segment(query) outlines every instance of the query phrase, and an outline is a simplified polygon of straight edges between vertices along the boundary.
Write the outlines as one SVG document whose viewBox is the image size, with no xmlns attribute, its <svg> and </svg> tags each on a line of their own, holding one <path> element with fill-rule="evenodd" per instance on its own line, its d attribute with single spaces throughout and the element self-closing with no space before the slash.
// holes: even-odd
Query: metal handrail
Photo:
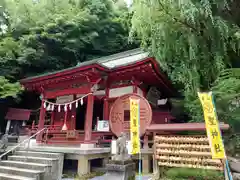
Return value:
<svg viewBox="0 0 240 180">
<path fill-rule="evenodd" d="M 21 145 L 26 143 L 28 140 L 28 144 L 32 138 L 36 136 L 48 128 L 44 128 L 40 130 L 33 135 L 31 136 L 27 139 L 26 139 L 23 141 L 19 143 L 15 146 L 6 152 L 1 155 L 0 156 L 0 161 L 2 158 L 3 157 L 9 153 L 13 151 L 17 148 L 21 146 Z"/>
</svg>

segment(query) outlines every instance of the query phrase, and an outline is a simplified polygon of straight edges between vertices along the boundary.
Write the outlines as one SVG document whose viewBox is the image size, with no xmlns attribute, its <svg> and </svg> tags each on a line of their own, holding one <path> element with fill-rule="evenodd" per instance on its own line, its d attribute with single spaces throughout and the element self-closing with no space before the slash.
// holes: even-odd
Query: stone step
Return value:
<svg viewBox="0 0 240 180">
<path fill-rule="evenodd" d="M 61 167 L 62 167 L 59 163 L 59 159 L 57 158 L 52 158 L 40 157 L 28 156 L 24 156 L 12 155 L 14 156 L 9 156 L 8 159 L 10 161 L 16 161 L 28 163 L 43 164 L 48 165 L 50 166 L 49 171 L 44 173 L 44 180 L 46 179 L 46 180 L 50 179 L 54 180 L 61 179 L 62 170 Z"/>
<path fill-rule="evenodd" d="M 40 157 L 26 156 L 28 157 L 24 156 L 19 156 L 15 155 L 13 156 L 9 156 L 8 159 L 12 161 L 30 162 L 35 163 L 45 164 L 52 165 L 53 163 L 58 161 L 58 159 L 56 158 L 48 158 Z"/>
<path fill-rule="evenodd" d="M 32 170 L 20 168 L 5 166 L 0 166 L 0 173 L 4 173 L 14 175 L 27 177 L 31 178 L 32 177 L 36 178 L 38 180 L 43 180 L 43 178 L 44 172 L 42 171 L 36 170 Z"/>
<path fill-rule="evenodd" d="M 0 173 L 0 180 L 38 180 L 36 178 L 32 178 L 21 176 L 12 175 L 10 174 Z"/>
<path fill-rule="evenodd" d="M 54 148 L 49 148 L 44 146 L 40 146 L 42 147 L 27 149 L 22 149 L 18 151 L 15 152 L 14 156 L 22 156 L 27 158 L 28 157 L 35 157 L 33 158 L 28 158 L 27 160 L 23 160 L 23 158 L 22 158 L 18 160 L 11 159 L 9 160 L 20 161 L 24 161 L 36 163 L 47 164 L 52 165 L 51 167 L 51 171 L 52 177 L 59 179 L 61 179 L 62 172 L 63 168 L 64 157 L 64 153 L 62 153 L 62 149 L 60 148 L 57 149 L 61 151 L 58 151 Z M 17 157 L 12 157 L 15 158 Z"/>
<path fill-rule="evenodd" d="M 36 151 L 32 151 L 32 150 L 30 151 L 17 151 L 13 154 L 15 155 L 22 156 L 30 156 L 37 157 L 52 158 L 60 158 L 58 157 L 62 155 L 59 153 L 42 152 Z"/>
<path fill-rule="evenodd" d="M 0 161 L 0 165 L 3 166 L 7 166 L 20 168 L 24 168 L 32 170 L 38 170 L 48 172 L 50 172 L 51 166 L 52 165 L 45 164 L 33 163 L 29 162 L 15 161 Z"/>
</svg>

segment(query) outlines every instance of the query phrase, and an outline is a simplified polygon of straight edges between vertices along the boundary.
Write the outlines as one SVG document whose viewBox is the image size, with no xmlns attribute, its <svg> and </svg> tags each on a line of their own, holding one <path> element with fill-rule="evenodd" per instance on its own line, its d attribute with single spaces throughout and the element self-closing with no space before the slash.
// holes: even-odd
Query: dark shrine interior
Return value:
<svg viewBox="0 0 240 180">
<path fill-rule="evenodd" d="M 77 109 L 76 110 L 76 130 L 84 130 L 85 120 L 85 116 L 87 108 L 87 102 L 84 102 L 83 105 L 79 105 Z M 93 118 L 92 129 L 94 130 L 97 124 L 97 119 L 102 120 L 103 118 L 103 100 L 101 99 L 95 99 L 94 101 L 93 114 Z"/>
</svg>

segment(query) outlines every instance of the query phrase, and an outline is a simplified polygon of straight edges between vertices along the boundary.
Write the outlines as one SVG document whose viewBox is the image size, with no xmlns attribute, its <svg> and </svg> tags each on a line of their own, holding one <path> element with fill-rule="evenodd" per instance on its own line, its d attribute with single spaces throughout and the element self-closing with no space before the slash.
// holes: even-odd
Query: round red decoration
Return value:
<svg viewBox="0 0 240 180">
<path fill-rule="evenodd" d="M 114 102 L 111 108 L 110 113 L 110 124 L 111 130 L 116 136 L 120 136 L 121 132 L 129 132 L 130 130 L 130 98 L 135 99 L 139 99 L 140 101 L 140 133 L 141 137 L 146 131 L 146 128 L 151 124 L 152 118 L 152 111 L 151 107 L 148 102 L 145 98 L 137 94 L 128 94 L 120 97 Z"/>
</svg>

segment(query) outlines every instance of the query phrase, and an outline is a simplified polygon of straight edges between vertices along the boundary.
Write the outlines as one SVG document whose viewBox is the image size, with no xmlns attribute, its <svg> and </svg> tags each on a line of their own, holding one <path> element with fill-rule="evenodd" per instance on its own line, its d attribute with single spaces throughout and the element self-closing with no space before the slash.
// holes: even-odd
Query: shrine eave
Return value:
<svg viewBox="0 0 240 180">
<path fill-rule="evenodd" d="M 133 63 L 146 58 L 147 56 L 148 58 L 148 53 L 145 52 L 139 49 L 135 49 L 133 50 L 132 50 L 116 54 L 104 57 L 103 57 L 80 63 L 76 66 L 65 69 L 58 71 L 42 74 L 38 76 L 35 76 L 23 79 L 19 82 L 24 83 L 26 83 L 44 80 L 44 79 L 55 78 L 61 76 L 65 76 L 73 73 L 91 69 L 96 68 L 103 71 L 108 71 L 111 69 L 121 66 L 125 66 L 129 64 Z"/>
<path fill-rule="evenodd" d="M 147 82 L 153 82 L 153 84 L 158 86 L 161 84 L 161 88 L 167 89 L 168 93 L 174 94 L 174 91 L 169 80 L 167 78 L 161 71 L 160 67 L 157 61 L 153 58 L 149 57 L 149 53 L 147 53 L 139 49 L 132 50 L 105 57 L 100 58 L 93 60 L 81 63 L 74 67 L 51 73 L 45 74 L 38 76 L 27 78 L 20 81 L 27 89 L 33 90 L 39 89 L 39 87 L 49 86 L 54 86 L 54 84 L 64 83 L 76 80 L 76 79 L 81 82 L 86 82 L 86 79 L 97 78 L 101 78 L 104 76 L 108 76 L 109 79 L 115 80 L 121 78 L 128 78 L 133 76 L 140 80 Z"/>
</svg>

